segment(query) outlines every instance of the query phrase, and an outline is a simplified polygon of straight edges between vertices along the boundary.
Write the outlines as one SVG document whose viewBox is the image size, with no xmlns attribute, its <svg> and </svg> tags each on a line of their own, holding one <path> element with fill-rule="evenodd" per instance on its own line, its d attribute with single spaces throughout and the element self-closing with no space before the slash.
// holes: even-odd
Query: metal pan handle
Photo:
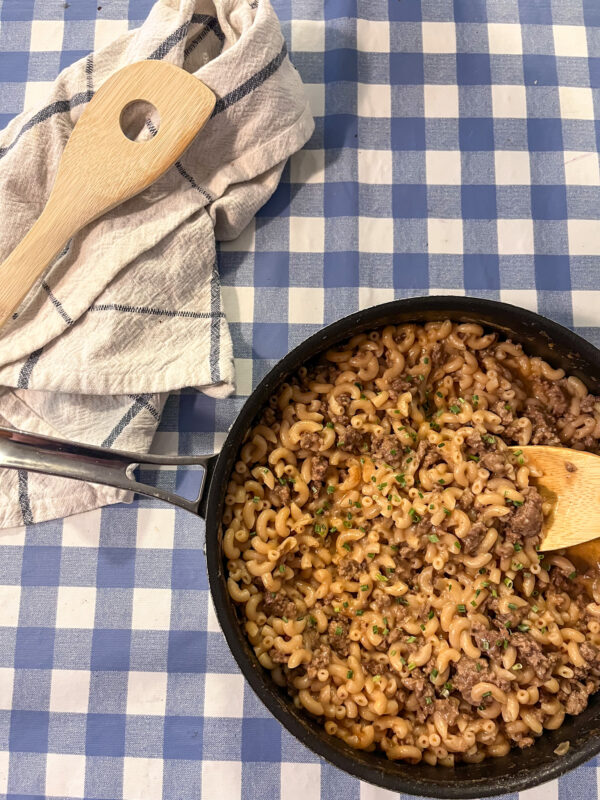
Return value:
<svg viewBox="0 0 600 800">
<path fill-rule="evenodd" d="M 198 515 L 203 492 L 206 486 L 210 460 L 215 458 L 211 455 L 197 456 L 165 456 L 153 454 L 140 454 L 87 445 L 29 433 L 19 430 L 0 427 L 0 468 L 19 469 L 110 486 L 134 492 L 164 501 Z M 132 473 L 139 465 L 199 465 L 203 467 L 198 498 L 190 501 L 172 492 L 136 481 Z"/>
</svg>

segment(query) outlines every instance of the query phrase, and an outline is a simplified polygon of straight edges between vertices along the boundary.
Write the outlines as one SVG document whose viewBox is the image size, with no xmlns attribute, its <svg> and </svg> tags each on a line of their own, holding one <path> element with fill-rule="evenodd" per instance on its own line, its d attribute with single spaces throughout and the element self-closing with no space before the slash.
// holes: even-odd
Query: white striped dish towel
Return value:
<svg viewBox="0 0 600 800">
<path fill-rule="evenodd" d="M 231 340 L 222 307 L 214 240 L 235 238 L 275 190 L 288 157 L 302 147 L 313 131 L 313 121 L 300 79 L 290 62 L 277 18 L 267 0 L 158 0 L 143 26 L 66 69 L 56 80 L 44 108 L 23 112 L 0 135 L 0 263 L 38 217 L 49 195 L 61 153 L 73 127 L 93 93 L 113 72 L 129 63 L 146 59 L 165 59 L 197 75 L 218 97 L 213 116 L 180 161 L 150 188 L 84 229 L 28 294 L 14 318 L 0 332 L 0 424 L 88 443 L 147 453 L 169 391 L 193 386 L 216 397 L 232 392 L 234 378 Z M 0 528 L 59 517 L 130 498 L 128 494 L 108 488 L 8 470 L 0 472 Z M 150 136 L 155 121 L 151 118 L 139 138 Z"/>
</svg>

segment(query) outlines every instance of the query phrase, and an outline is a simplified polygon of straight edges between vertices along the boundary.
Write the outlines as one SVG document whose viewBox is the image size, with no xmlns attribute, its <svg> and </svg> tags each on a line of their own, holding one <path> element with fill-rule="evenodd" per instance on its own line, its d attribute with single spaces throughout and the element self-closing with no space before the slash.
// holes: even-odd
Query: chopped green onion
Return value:
<svg viewBox="0 0 600 800">
<path fill-rule="evenodd" d="M 354 674 L 353 671 L 354 670 L 348 670 L 347 673 L 347 679 L 352 679 Z"/>
</svg>

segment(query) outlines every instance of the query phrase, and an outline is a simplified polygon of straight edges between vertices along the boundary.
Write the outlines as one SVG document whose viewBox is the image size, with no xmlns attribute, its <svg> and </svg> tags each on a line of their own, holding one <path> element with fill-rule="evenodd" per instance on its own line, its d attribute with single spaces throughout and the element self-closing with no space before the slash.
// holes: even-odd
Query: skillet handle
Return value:
<svg viewBox="0 0 600 800">
<path fill-rule="evenodd" d="M 165 456 L 154 454 L 138 454 L 71 442 L 8 428 L 0 427 L 0 468 L 19 469 L 110 486 L 134 492 L 161 500 L 195 514 L 199 513 L 200 504 L 207 481 L 209 461 L 216 460 L 216 456 Z M 142 464 L 157 465 L 197 465 L 203 467 L 198 497 L 191 501 L 169 491 L 138 482 L 133 475 L 134 470 Z"/>
</svg>

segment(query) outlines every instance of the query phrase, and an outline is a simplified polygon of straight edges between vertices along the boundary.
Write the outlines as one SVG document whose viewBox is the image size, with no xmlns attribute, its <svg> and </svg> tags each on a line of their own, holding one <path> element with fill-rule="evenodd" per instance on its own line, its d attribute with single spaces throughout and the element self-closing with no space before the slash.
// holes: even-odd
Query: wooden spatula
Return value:
<svg viewBox="0 0 600 800">
<path fill-rule="evenodd" d="M 600 537 L 600 457 L 591 453 L 562 447 L 540 446 L 521 447 L 527 463 L 534 466 L 542 472 L 543 476 L 535 480 L 543 498 L 552 501 L 553 507 L 544 524 L 544 537 L 540 545 L 540 552 L 563 548 L 573 548 L 575 556 L 579 555 L 588 564 L 600 559 L 600 541 L 593 546 L 591 541 Z"/>
<path fill-rule="evenodd" d="M 141 192 L 156 180 L 179 158 L 211 115 L 215 102 L 214 94 L 196 77 L 169 63 L 152 60 L 132 64 L 115 73 L 100 87 L 74 127 L 61 158 L 52 192 L 41 215 L 25 237 L 0 266 L 0 327 L 9 318 L 35 282 L 76 232 L 111 209 Z M 148 141 L 138 142 L 128 139 L 121 127 L 122 112 L 136 101 L 150 103 L 159 111 L 160 119 L 158 133 Z"/>
</svg>

